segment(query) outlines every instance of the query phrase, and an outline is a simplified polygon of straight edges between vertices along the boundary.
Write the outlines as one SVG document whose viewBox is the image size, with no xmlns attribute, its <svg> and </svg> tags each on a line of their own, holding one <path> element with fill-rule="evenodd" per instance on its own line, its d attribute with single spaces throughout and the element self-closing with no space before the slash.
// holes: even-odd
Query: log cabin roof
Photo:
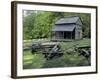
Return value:
<svg viewBox="0 0 100 80">
<path fill-rule="evenodd" d="M 57 25 L 60 24 L 67 24 L 76 23 L 79 19 L 79 17 L 77 16 L 71 16 L 73 17 L 68 17 L 59 19 L 55 24 Z"/>
<path fill-rule="evenodd" d="M 75 27 L 75 25 L 73 24 L 69 24 L 71 25 L 55 25 L 52 30 L 53 31 L 73 31 Z"/>
</svg>

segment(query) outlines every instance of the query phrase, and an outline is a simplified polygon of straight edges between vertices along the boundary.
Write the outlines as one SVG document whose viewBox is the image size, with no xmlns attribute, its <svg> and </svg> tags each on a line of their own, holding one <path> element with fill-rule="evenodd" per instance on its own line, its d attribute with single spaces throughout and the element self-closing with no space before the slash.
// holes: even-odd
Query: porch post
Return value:
<svg viewBox="0 0 100 80">
<path fill-rule="evenodd" d="M 72 38 L 72 31 L 71 33 L 71 40 Z"/>
<path fill-rule="evenodd" d="M 63 32 L 63 40 L 64 38 L 64 30 Z"/>
</svg>

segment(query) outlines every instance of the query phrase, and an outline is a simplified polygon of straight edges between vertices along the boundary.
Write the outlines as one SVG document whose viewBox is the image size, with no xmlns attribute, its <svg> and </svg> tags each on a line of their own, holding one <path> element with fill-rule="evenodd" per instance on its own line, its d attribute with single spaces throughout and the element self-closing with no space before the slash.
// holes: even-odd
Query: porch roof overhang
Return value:
<svg viewBox="0 0 100 80">
<path fill-rule="evenodd" d="M 68 31 L 72 32 L 75 28 L 75 25 L 55 25 L 52 30 L 53 31 Z"/>
</svg>

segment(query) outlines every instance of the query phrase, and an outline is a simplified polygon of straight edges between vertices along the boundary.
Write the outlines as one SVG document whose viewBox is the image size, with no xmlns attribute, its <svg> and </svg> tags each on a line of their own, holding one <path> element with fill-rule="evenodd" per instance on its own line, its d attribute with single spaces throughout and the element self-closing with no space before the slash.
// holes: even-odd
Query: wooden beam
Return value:
<svg viewBox="0 0 100 80">
<path fill-rule="evenodd" d="M 64 30 L 63 32 L 63 40 L 64 38 Z"/>
</svg>

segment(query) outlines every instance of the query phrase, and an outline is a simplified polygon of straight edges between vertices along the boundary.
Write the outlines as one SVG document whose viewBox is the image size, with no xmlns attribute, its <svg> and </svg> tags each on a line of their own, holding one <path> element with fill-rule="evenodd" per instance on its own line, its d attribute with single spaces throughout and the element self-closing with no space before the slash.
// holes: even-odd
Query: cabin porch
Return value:
<svg viewBox="0 0 100 80">
<path fill-rule="evenodd" d="M 71 31 L 59 31 L 53 32 L 52 40 L 63 41 L 70 41 L 74 39 L 75 39 L 75 30 Z"/>
</svg>

